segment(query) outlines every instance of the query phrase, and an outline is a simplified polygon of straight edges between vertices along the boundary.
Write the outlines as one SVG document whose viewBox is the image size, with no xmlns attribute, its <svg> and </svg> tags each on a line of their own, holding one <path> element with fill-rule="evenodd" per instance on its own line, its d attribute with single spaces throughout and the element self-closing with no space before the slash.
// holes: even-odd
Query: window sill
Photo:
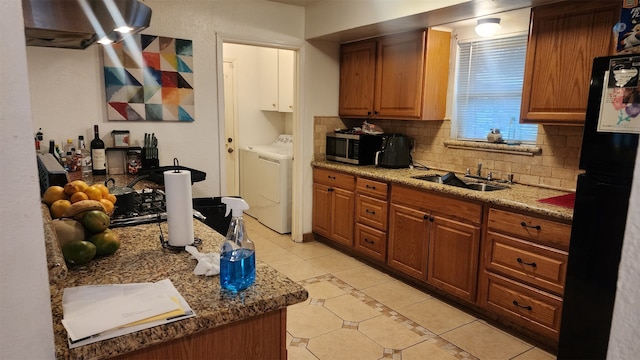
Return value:
<svg viewBox="0 0 640 360">
<path fill-rule="evenodd" d="M 541 154 L 542 150 L 540 147 L 532 145 L 509 145 L 505 144 L 482 142 L 450 140 L 445 140 L 444 145 L 449 148 L 459 149 L 474 150 L 503 153 L 532 156 Z"/>
</svg>

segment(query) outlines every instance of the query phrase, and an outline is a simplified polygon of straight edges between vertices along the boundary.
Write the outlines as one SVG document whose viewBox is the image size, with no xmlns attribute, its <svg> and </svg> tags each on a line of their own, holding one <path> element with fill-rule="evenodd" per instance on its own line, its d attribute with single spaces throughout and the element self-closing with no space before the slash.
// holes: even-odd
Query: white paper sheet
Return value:
<svg viewBox="0 0 640 360">
<path fill-rule="evenodd" d="M 156 283 L 122 284 L 86 286 L 65 289 L 63 296 L 63 318 L 62 322 L 69 335 L 69 347 L 72 348 L 130 333 L 152 327 L 195 316 L 195 314 L 168 278 Z M 142 320 L 142 323 L 130 324 Z"/>
</svg>

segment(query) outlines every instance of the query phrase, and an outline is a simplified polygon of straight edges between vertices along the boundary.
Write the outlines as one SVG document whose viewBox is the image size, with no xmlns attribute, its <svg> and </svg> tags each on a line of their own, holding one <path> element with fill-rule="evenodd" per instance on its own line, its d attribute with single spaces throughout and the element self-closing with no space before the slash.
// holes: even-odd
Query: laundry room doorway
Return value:
<svg viewBox="0 0 640 360">
<path fill-rule="evenodd" d="M 297 109 L 294 105 L 295 91 L 296 51 L 273 47 L 224 42 L 222 46 L 224 85 L 224 145 L 222 157 L 225 175 L 221 177 L 222 193 L 244 196 L 252 208 L 247 213 L 274 230 L 283 233 L 291 233 L 292 201 L 292 164 L 294 121 Z M 281 213 L 283 219 L 271 219 L 274 213 Z M 249 156 L 248 151 L 257 152 L 259 147 L 261 153 Z M 257 175 L 257 169 L 271 169 Z M 259 181 L 255 181 L 256 176 L 261 177 Z M 276 166 L 283 167 L 276 171 Z M 291 150 L 287 157 L 287 149 Z"/>
</svg>

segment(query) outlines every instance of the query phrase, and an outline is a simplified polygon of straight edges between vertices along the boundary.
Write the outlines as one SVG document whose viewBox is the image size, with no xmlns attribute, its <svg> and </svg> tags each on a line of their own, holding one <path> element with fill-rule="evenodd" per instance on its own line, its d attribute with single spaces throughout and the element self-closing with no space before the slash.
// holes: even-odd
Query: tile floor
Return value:
<svg viewBox="0 0 640 360">
<path fill-rule="evenodd" d="M 554 356 L 471 315 L 439 300 L 330 247 L 318 242 L 300 243 L 291 242 L 289 235 L 281 235 L 264 226 L 249 216 L 245 216 L 245 221 L 250 238 L 255 242 L 257 258 L 278 270 L 306 288 L 310 294 L 307 301 L 289 307 L 287 317 L 287 341 L 288 355 L 290 360 L 389 359 L 404 360 L 425 359 L 551 360 Z"/>
</svg>

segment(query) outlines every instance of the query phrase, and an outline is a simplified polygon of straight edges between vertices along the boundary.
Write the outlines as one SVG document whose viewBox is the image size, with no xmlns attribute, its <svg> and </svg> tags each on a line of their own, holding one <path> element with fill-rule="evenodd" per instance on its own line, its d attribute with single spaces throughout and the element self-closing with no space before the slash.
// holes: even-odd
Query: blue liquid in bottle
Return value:
<svg viewBox="0 0 640 360">
<path fill-rule="evenodd" d="M 236 292 L 244 289 L 251 285 L 255 280 L 255 250 L 241 248 L 232 251 L 224 252 L 220 258 L 220 279 L 222 288 Z"/>
</svg>

